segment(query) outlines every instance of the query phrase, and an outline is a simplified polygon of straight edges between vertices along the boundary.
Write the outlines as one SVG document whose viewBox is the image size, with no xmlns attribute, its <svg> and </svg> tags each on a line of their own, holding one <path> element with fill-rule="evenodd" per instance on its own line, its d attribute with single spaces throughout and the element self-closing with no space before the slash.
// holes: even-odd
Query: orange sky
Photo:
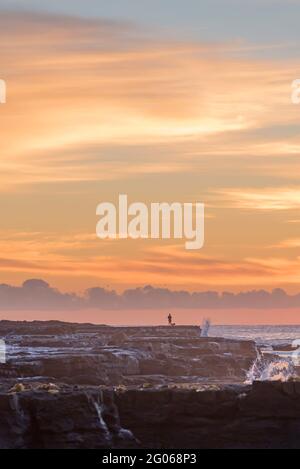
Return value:
<svg viewBox="0 0 300 469">
<path fill-rule="evenodd" d="M 31 277 L 43 278 L 60 289 L 79 291 L 94 285 L 109 286 L 121 291 L 126 287 L 149 284 L 187 290 L 222 289 L 238 290 L 281 287 L 290 292 L 299 291 L 300 195 L 298 154 L 300 149 L 300 107 L 291 104 L 291 83 L 300 74 L 300 59 L 263 58 L 248 53 L 249 46 L 245 43 L 190 41 L 180 37 L 172 40 L 144 33 L 132 24 L 43 15 L 0 13 L 0 52 L 1 78 L 6 80 L 8 89 L 7 104 L 0 106 L 0 249 L 0 282 L 18 284 Z M 119 193 L 127 193 L 131 202 L 204 202 L 206 207 L 205 248 L 196 252 L 185 251 L 184 242 L 151 240 L 100 241 L 95 235 L 97 203 L 104 201 L 116 202 Z"/>
<path fill-rule="evenodd" d="M 167 317 L 170 311 L 162 308 L 158 310 L 108 310 L 95 310 L 91 309 L 76 311 L 57 310 L 41 311 L 18 311 L 0 312 L 0 318 L 7 320 L 31 321 L 38 320 L 55 320 L 82 323 L 90 323 L 123 326 L 162 325 L 166 325 L 167 321 Z M 177 325 L 201 325 L 206 318 L 210 318 L 212 325 L 222 325 L 226 324 L 239 325 L 247 325 L 251 324 L 260 325 L 292 325 L 299 324 L 299 318 L 300 308 L 294 308 L 287 311 L 283 309 L 269 309 L 265 310 L 257 309 L 206 309 L 194 310 L 172 309 L 172 316 Z"/>
</svg>

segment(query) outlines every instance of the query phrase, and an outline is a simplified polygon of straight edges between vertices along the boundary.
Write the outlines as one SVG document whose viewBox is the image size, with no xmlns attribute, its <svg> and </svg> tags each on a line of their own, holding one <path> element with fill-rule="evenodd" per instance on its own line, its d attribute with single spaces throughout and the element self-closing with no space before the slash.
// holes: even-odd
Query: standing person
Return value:
<svg viewBox="0 0 300 469">
<path fill-rule="evenodd" d="M 172 317 L 171 313 L 169 313 L 168 318 L 168 324 L 171 325 L 172 325 Z"/>
</svg>

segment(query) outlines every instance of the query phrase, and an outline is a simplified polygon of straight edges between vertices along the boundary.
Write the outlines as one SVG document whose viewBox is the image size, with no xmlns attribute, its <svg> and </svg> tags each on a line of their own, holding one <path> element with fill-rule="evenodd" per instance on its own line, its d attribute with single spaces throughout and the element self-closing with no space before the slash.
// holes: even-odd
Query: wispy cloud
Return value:
<svg viewBox="0 0 300 469">
<path fill-rule="evenodd" d="M 244 209 L 263 211 L 292 210 L 300 208 L 300 189 L 284 187 L 282 188 L 264 188 L 263 189 L 251 188 L 229 189 L 217 191 L 216 196 L 217 200 L 219 198 L 229 206 Z"/>
<path fill-rule="evenodd" d="M 95 237 L 87 233 L 71 233 L 67 234 L 51 233 L 47 235 L 40 233 L 2 233 L 0 244 L 0 250 L 5 253 L 0 260 L 0 277 L 6 276 L 18 269 L 24 279 L 29 276 L 44 276 L 48 280 L 54 277 L 73 279 L 79 277 L 83 284 L 88 284 L 92 279 L 105 285 L 109 283 L 121 288 L 148 283 L 158 286 L 170 283 L 179 287 L 189 285 L 189 290 L 202 286 L 223 288 L 224 287 L 276 285 L 282 281 L 285 285 L 299 280 L 299 259 L 291 260 L 280 258 L 258 258 L 228 259 L 204 254 L 200 251 L 188 256 L 180 245 L 145 245 L 141 243 L 138 247 L 132 243 L 128 246 L 128 241 L 110 241 L 114 244 L 112 252 L 100 254 L 98 250 L 99 242 Z"/>
<path fill-rule="evenodd" d="M 192 168 L 192 161 L 174 161 L 170 155 L 163 163 L 159 154 L 154 155 L 150 166 L 141 161 L 126 166 L 126 161 L 116 166 L 102 159 L 101 145 L 173 144 L 183 142 L 193 142 L 193 151 L 201 145 L 201 152 L 208 155 L 213 152 L 220 154 L 272 153 L 279 150 L 277 141 L 254 144 L 251 137 L 246 141 L 239 141 L 238 133 L 268 125 L 293 121 L 295 113 L 288 100 L 290 77 L 294 74 L 295 63 L 286 63 L 284 69 L 277 63 L 236 59 L 229 56 L 233 45 L 219 44 L 214 45 L 143 39 L 142 33 L 130 25 L 96 20 L 84 20 L 42 15 L 23 15 L 5 13 L 0 17 L 1 65 L 7 76 L 9 90 L 8 103 L 0 117 L 1 130 L 5 138 L 0 142 L 1 153 L 7 156 L 1 161 L 2 187 L 6 188 L 11 184 L 64 181 L 94 180 L 96 173 L 99 180 L 123 178 L 127 172 L 134 174 L 157 170 L 158 165 L 176 172 L 182 163 Z M 280 151 L 297 152 L 298 145 L 282 141 Z M 95 158 L 87 160 L 92 151 Z"/>
</svg>

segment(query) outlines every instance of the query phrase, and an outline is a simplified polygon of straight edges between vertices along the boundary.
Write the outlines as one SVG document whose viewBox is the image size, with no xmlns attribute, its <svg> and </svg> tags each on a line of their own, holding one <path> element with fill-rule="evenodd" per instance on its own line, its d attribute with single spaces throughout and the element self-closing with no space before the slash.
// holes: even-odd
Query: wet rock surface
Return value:
<svg viewBox="0 0 300 469">
<path fill-rule="evenodd" d="M 252 386 L 240 385 L 221 386 L 211 385 L 205 385 L 187 388 L 179 387 L 171 389 L 155 389 L 142 392 L 135 390 L 129 390 L 116 396 L 115 400 L 122 423 L 131 429 L 136 438 L 140 440 L 145 448 L 260 448 L 264 449 L 281 448 L 300 448 L 299 432 L 300 428 L 300 382 L 255 382 Z"/>
<path fill-rule="evenodd" d="M 220 338 L 200 337 L 200 330 L 197 326 L 118 327 L 100 326 L 88 324 L 71 324 L 52 321 L 31 323 L 0 321 L 0 336 L 5 340 L 7 347 L 7 363 L 0 366 L 0 378 L 28 378 L 40 376 L 58 380 L 71 384 L 99 385 L 138 384 L 142 381 L 149 381 L 154 384 L 178 381 L 196 381 L 210 378 L 243 380 L 246 372 L 256 356 L 255 343 L 248 341 L 228 340 Z"/>
<path fill-rule="evenodd" d="M 254 342 L 200 337 L 199 327 L 188 326 L 164 327 L 116 327 L 48 322 L 17 322 L 1 321 L 0 336 L 7 344 L 7 362 L 0 365 L 0 448 L 238 448 L 300 448 L 300 383 L 296 381 L 284 382 L 255 382 L 252 386 L 243 384 L 248 370 L 257 353 Z"/>
<path fill-rule="evenodd" d="M 145 387 L 119 387 L 115 388 L 61 385 L 54 389 L 50 386 L 35 384 L 0 392 L 0 448 L 149 448 L 165 449 L 238 448 L 292 448 L 299 449 L 300 411 L 300 382 L 256 382 L 251 386 L 235 384 L 227 385 L 208 385 L 194 384 Z"/>
<path fill-rule="evenodd" d="M 6 393 L 0 393 L 0 448 L 17 449 L 30 448 L 93 448 L 97 449 L 106 448 L 127 448 L 134 447 L 138 444 L 131 432 L 121 427 L 117 408 L 114 403 L 113 391 L 106 390 L 105 392 L 94 388 L 85 388 L 77 389 L 60 386 L 54 393 L 45 386 L 35 386 L 31 385 L 16 391 L 15 388 Z"/>
</svg>

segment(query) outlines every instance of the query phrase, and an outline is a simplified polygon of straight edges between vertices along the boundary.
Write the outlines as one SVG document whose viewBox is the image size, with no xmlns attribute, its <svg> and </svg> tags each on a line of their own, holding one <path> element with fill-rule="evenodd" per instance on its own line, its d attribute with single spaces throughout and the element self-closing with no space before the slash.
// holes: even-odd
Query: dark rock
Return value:
<svg viewBox="0 0 300 469">
<path fill-rule="evenodd" d="M 300 383 L 255 383 L 252 388 L 241 385 L 251 364 L 258 355 L 253 342 L 199 336 L 199 326 L 115 327 L 87 324 L 71 324 L 54 321 L 33 323 L 0 321 L 0 334 L 10 346 L 6 364 L 0 364 L 0 448 L 125 448 L 130 447 L 177 448 L 238 447 L 244 445 L 296 444 L 289 435 L 300 425 Z"/>
</svg>

